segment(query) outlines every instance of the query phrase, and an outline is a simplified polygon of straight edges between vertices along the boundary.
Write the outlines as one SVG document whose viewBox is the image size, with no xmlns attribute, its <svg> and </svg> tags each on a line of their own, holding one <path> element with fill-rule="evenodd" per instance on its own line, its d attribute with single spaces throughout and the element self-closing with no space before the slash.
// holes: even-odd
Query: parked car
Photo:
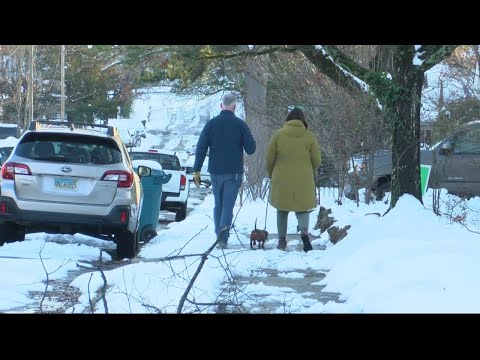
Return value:
<svg viewBox="0 0 480 360">
<path fill-rule="evenodd" d="M 133 151 L 129 154 L 132 160 L 152 160 L 161 164 L 163 171 L 167 174 L 172 174 L 172 177 L 168 183 L 162 185 L 162 195 L 161 210 L 165 210 L 173 212 L 176 214 L 175 221 L 181 221 L 185 219 L 187 215 L 187 205 L 189 193 L 189 187 L 187 181 L 187 174 L 178 157 L 174 151 L 159 149 L 150 149 L 146 152 Z"/>
<path fill-rule="evenodd" d="M 117 254 L 120 258 L 134 257 L 139 247 L 137 234 L 143 194 L 139 177 L 133 169 L 127 150 L 115 128 L 104 126 L 98 126 L 106 129 L 105 133 L 88 128 L 80 128 L 52 122 L 32 122 L 30 130 L 24 133 L 8 160 L 1 168 L 0 225 L 1 241 L 21 241 L 25 239 L 25 234 L 33 232 L 64 233 L 70 234 L 81 233 L 114 240 L 117 246 Z M 42 123 L 46 123 L 49 127 L 42 127 Z"/>
<path fill-rule="evenodd" d="M 450 193 L 462 196 L 480 196 L 480 119 L 465 124 L 448 135 L 428 150 L 420 150 L 420 163 L 424 165 L 432 165 L 431 172 L 428 184 L 428 188 L 445 188 Z M 390 190 L 390 185 L 392 169 L 392 160 L 391 151 L 385 150 L 373 153 L 373 167 L 369 165 L 369 159 L 363 159 L 360 155 L 356 156 L 357 160 L 357 171 L 350 170 L 344 192 L 346 198 L 355 199 L 355 186 L 359 189 L 370 186 L 378 198 L 382 198 L 384 193 Z M 373 170 L 372 180 L 368 182 L 367 177 L 370 166 Z"/>
<path fill-rule="evenodd" d="M 0 147 L 0 167 L 10 155 L 14 147 Z"/>
<path fill-rule="evenodd" d="M 9 137 L 17 138 L 17 139 L 21 136 L 21 131 L 20 127 L 16 124 L 10 124 L 0 123 L 0 139 L 5 139 Z"/>
</svg>

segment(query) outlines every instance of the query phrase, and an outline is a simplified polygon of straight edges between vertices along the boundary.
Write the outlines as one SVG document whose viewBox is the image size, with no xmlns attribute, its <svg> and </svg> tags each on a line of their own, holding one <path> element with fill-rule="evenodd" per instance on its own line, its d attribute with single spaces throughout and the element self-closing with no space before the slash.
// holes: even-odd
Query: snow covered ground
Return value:
<svg viewBox="0 0 480 360">
<path fill-rule="evenodd" d="M 378 212 L 384 214 L 388 206 L 382 202 L 357 207 L 354 202 L 348 201 L 342 206 L 335 205 L 334 189 L 321 189 L 321 204 L 332 209 L 338 226 L 351 225 L 348 236 L 335 245 L 328 241 L 326 233 L 312 243 L 326 245 L 326 250 L 301 251 L 249 250 L 247 234 L 256 220 L 264 228 L 266 204 L 261 200 L 236 205 L 235 233 L 230 236 L 230 245 L 245 244 L 245 249 L 237 247 L 226 251 L 214 249 L 196 280 L 188 298 L 197 303 L 213 303 L 220 298 L 229 274 L 238 277 L 265 277 L 267 269 L 287 274 L 278 276 L 302 277 L 302 270 L 327 271 L 327 276 L 316 285 L 326 285 L 325 291 L 341 293 L 342 303 L 332 301 L 324 304 L 307 299 L 303 294 L 289 293 L 290 299 L 295 305 L 292 312 L 325 313 L 480 312 L 480 304 L 477 300 L 480 293 L 480 286 L 476 280 L 480 274 L 477 256 L 480 250 L 479 235 L 454 222 L 436 216 L 410 196 L 402 197 L 395 208 L 383 217 L 364 214 Z M 196 206 L 184 222 L 172 223 L 140 251 L 140 262 L 105 272 L 109 287 L 106 297 L 110 313 L 127 313 L 176 312 L 181 297 L 200 263 L 200 255 L 207 250 L 214 241 L 212 216 L 213 196 L 209 194 L 204 202 Z M 7 244 L 0 248 L 0 266 L 5 270 L 0 277 L 0 311 L 6 311 L 32 301 L 27 295 L 28 290 L 41 291 L 46 276 L 39 259 L 39 250 L 46 244 L 42 254 L 48 273 L 56 269 L 63 263 L 67 263 L 49 277 L 54 278 L 61 277 L 74 268 L 76 262 L 97 259 L 100 251 L 95 246 L 107 246 L 104 242 L 80 235 L 70 236 L 60 235 L 32 234 L 22 243 Z M 71 284 L 83 293 L 74 311 L 79 312 L 89 305 L 87 294 L 99 289 L 103 283 L 99 271 L 78 276 Z M 285 288 L 253 284 L 243 286 L 244 297 L 237 301 L 249 303 L 253 295 L 268 293 L 270 298 L 285 297 Z M 271 234 L 276 233 L 275 209 L 268 206 L 266 228 Z M 455 212 L 452 205 L 458 199 L 446 195 L 443 210 Z M 459 215 L 465 206 L 479 209 L 480 199 L 473 199 L 458 207 Z M 466 218 L 471 230 L 478 231 L 478 216 Z M 288 233 L 295 233 L 296 221 L 292 213 L 289 218 Z M 186 301 L 182 312 L 194 312 L 198 307 Z M 318 234 L 313 228 L 318 212 L 318 207 L 311 215 L 311 233 Z M 432 193 L 428 192 L 424 199 L 426 205 L 430 204 Z M 215 312 L 215 307 L 205 306 L 203 312 Z M 105 312 L 100 301 L 95 312 Z"/>
</svg>

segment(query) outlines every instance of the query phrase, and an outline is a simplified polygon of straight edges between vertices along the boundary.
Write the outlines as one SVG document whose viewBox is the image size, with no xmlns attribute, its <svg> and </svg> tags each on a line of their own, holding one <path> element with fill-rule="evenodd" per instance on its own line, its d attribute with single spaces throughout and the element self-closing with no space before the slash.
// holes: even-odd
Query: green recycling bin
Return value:
<svg viewBox="0 0 480 360">
<path fill-rule="evenodd" d="M 163 170 L 151 169 L 151 173 L 150 176 L 141 176 L 141 183 L 143 190 L 143 199 L 138 233 L 139 235 L 139 239 L 145 243 L 149 242 L 154 237 L 157 235 L 156 228 L 158 223 L 161 204 L 162 192 L 162 185 L 169 182 L 173 174 L 166 174 Z M 138 173 L 138 167 L 135 168 L 136 172 Z"/>
</svg>

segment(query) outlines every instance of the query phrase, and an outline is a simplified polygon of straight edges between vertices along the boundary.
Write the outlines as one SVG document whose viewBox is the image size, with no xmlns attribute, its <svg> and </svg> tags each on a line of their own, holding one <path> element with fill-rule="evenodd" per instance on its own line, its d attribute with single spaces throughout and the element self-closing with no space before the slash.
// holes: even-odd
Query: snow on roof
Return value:
<svg viewBox="0 0 480 360">
<path fill-rule="evenodd" d="M 8 137 L 8 138 L 0 140 L 0 147 L 14 147 L 18 143 L 19 139 L 12 137 Z"/>
<path fill-rule="evenodd" d="M 107 134 L 107 129 L 105 128 L 94 128 L 90 129 L 86 128 L 76 128 L 72 131 L 76 134 L 91 135 L 104 137 L 108 137 L 111 136 Z M 41 132 L 64 133 L 72 133 L 72 132 L 69 128 L 65 127 L 41 127 L 32 131 Z"/>
<path fill-rule="evenodd" d="M 133 129 L 139 128 L 143 129 L 144 127 L 140 120 L 138 119 L 108 119 L 108 125 L 110 126 L 114 126 L 120 129 L 121 128 L 127 128 L 125 129 L 131 128 L 135 128 Z"/>
</svg>

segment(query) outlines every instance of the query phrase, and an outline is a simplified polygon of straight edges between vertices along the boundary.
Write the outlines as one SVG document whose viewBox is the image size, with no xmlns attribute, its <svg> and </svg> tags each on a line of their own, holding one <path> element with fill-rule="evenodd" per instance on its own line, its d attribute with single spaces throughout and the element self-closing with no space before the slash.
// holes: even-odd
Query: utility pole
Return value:
<svg viewBox="0 0 480 360">
<path fill-rule="evenodd" d="M 65 45 L 61 45 L 61 122 L 64 122 L 65 104 Z"/>
<path fill-rule="evenodd" d="M 34 73 L 33 75 L 34 69 L 34 45 L 31 45 L 30 64 L 30 92 L 29 117 L 29 122 L 33 122 L 33 102 L 34 104 L 33 97 L 33 81 Z"/>
</svg>

